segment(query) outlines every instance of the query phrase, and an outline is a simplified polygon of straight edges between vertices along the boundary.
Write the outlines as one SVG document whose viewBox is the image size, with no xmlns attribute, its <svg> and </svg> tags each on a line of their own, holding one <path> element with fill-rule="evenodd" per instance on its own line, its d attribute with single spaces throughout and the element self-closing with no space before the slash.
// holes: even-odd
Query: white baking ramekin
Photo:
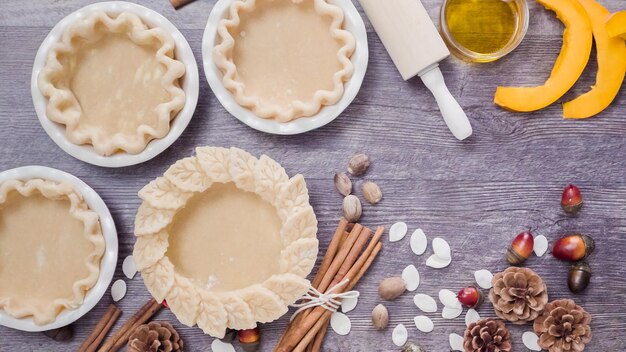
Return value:
<svg viewBox="0 0 626 352">
<path fill-rule="evenodd" d="M 189 123 L 195 111 L 199 93 L 199 78 L 197 64 L 189 43 L 172 23 L 160 14 L 143 6 L 128 2 L 120 1 L 110 1 L 97 3 L 83 7 L 64 18 L 53 28 L 41 44 L 34 61 L 31 79 L 31 92 L 35 109 L 42 127 L 50 137 L 59 147 L 72 156 L 80 160 L 94 165 L 113 168 L 134 165 L 147 161 L 155 157 L 166 149 L 177 140 Z M 47 100 L 41 93 L 38 87 L 37 78 L 45 63 L 47 54 L 51 48 L 61 37 L 66 28 L 71 24 L 95 11 L 103 11 L 109 14 L 118 14 L 124 12 L 130 12 L 136 14 L 149 26 L 162 28 L 168 31 L 176 43 L 175 57 L 186 65 L 186 73 L 181 80 L 181 88 L 185 91 L 186 97 L 185 106 L 171 122 L 170 131 L 164 138 L 152 140 L 147 146 L 145 150 L 138 154 L 119 153 L 109 156 L 103 156 L 97 153 L 91 145 L 78 145 L 71 142 L 65 137 L 65 126 L 56 123 L 48 119 L 46 115 Z"/>
<path fill-rule="evenodd" d="M 76 191 L 80 193 L 89 207 L 98 214 L 102 231 L 105 241 L 105 252 L 100 263 L 100 274 L 95 286 L 90 289 L 85 297 L 83 304 L 75 310 L 64 310 L 57 317 L 54 322 L 44 325 L 36 325 L 32 317 L 19 319 L 15 318 L 0 310 L 0 325 L 19 330 L 31 332 L 51 330 L 68 325 L 79 319 L 93 308 L 101 299 L 107 290 L 116 270 L 118 253 L 118 240 L 117 233 L 113 219 L 105 203 L 95 191 L 85 183 L 73 175 L 56 169 L 40 166 L 26 166 L 0 172 L 0 184 L 6 181 L 15 179 L 26 180 L 39 178 L 59 182 L 66 182 L 72 185 Z"/>
<path fill-rule="evenodd" d="M 259 117 L 250 110 L 239 105 L 231 94 L 224 86 L 222 80 L 223 74 L 215 64 L 213 58 L 213 49 L 216 43 L 218 22 L 226 16 L 231 5 L 234 0 L 218 0 L 211 11 L 203 37 L 202 44 L 203 65 L 206 77 L 213 92 L 224 108 L 240 121 L 257 130 L 272 134 L 289 135 L 303 133 L 323 126 L 334 120 L 346 109 L 356 96 L 360 88 L 367 69 L 369 53 L 366 29 L 359 12 L 350 0 L 328 0 L 328 2 L 341 7 L 345 16 L 345 24 L 344 28 L 352 33 L 356 40 L 356 50 L 350 58 L 354 65 L 354 72 L 349 81 L 344 84 L 345 90 L 341 100 L 333 105 L 325 106 L 316 114 L 310 117 L 304 117 L 285 123 Z"/>
</svg>

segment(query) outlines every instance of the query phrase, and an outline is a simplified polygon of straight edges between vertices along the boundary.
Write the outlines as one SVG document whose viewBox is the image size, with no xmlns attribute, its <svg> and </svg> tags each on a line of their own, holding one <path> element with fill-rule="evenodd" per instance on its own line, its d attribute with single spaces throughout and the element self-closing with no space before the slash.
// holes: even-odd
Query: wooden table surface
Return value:
<svg viewBox="0 0 626 352">
<path fill-rule="evenodd" d="M 503 254 L 514 235 L 529 228 L 553 242 L 562 234 L 579 231 L 595 237 L 598 246 L 590 261 L 594 274 L 590 288 L 577 296 L 568 291 L 566 281 L 568 266 L 549 255 L 531 258 L 526 265 L 541 274 L 547 283 L 551 299 L 572 298 L 592 314 L 593 340 L 586 351 L 626 351 L 626 273 L 623 256 L 626 248 L 626 90 L 621 92 L 611 107 L 595 118 L 583 121 L 562 120 L 560 103 L 532 114 L 510 113 L 491 103 L 496 85 L 539 84 L 547 78 L 561 45 L 562 26 L 554 14 L 531 2 L 530 30 L 520 47 L 504 59 L 490 64 L 471 65 L 452 57 L 441 64 L 451 91 L 457 97 L 472 121 L 475 135 L 463 143 L 454 139 L 446 128 L 433 99 L 419 80 L 403 82 L 367 19 L 371 61 L 363 86 L 353 104 L 335 122 L 302 136 L 275 136 L 255 131 L 230 116 L 213 95 L 201 72 L 201 90 L 196 114 L 179 140 L 161 155 L 141 165 L 119 169 L 100 168 L 73 159 L 53 143 L 40 126 L 31 102 L 30 87 L 31 69 L 36 50 L 52 26 L 69 13 L 93 1 L 85 0 L 41 1 L 3 0 L 0 22 L 0 170 L 35 164 L 55 167 L 74 174 L 92 186 L 107 203 L 116 222 L 120 240 L 119 265 L 114 279 L 122 278 L 121 262 L 133 250 L 133 219 L 139 204 L 138 190 L 180 158 L 191 155 L 196 145 L 237 146 L 257 155 L 264 153 L 281 162 L 291 176 L 301 172 L 306 178 L 319 223 L 320 249 L 325 249 L 339 217 L 341 199 L 333 188 L 332 175 L 345 167 L 346 160 L 355 152 L 366 152 L 374 162 L 364 179 L 374 180 L 381 186 L 385 199 L 377 206 L 364 206 L 363 223 L 370 226 L 406 221 L 410 232 L 421 226 L 429 238 L 444 237 L 452 246 L 452 265 L 439 271 L 424 266 L 430 251 L 419 257 L 410 252 L 408 238 L 398 243 L 385 242 L 381 256 L 357 288 L 362 294 L 357 308 L 348 314 L 352 322 L 352 333 L 340 337 L 330 330 L 324 346 L 325 351 L 398 351 L 391 341 L 391 329 L 401 322 L 408 327 L 410 340 L 418 341 L 429 351 L 448 351 L 448 335 L 453 332 L 462 334 L 466 326 L 462 316 L 454 320 L 441 319 L 440 313 L 428 314 L 436 324 L 432 334 L 418 332 L 412 318 L 421 314 L 412 302 L 413 294 L 406 294 L 396 301 L 387 303 L 391 318 L 389 330 L 380 333 L 371 328 L 370 311 L 379 301 L 376 284 L 385 277 L 399 274 L 407 264 L 416 264 L 423 279 L 418 291 L 435 297 L 441 288 L 456 290 L 473 281 L 473 271 L 486 268 L 495 273 L 508 267 Z M 108 292 L 96 308 L 75 324 L 75 337 L 67 343 L 57 343 L 38 333 L 27 333 L 0 327 L 0 351 L 73 351 L 89 333 L 111 300 Z M 206 21 L 214 1 L 200 0 L 176 12 L 166 0 L 140 0 L 170 19 L 188 39 L 201 68 L 201 39 Z M 569 182 L 582 187 L 586 205 L 578 217 L 566 217 L 559 207 L 561 190 Z M 210 351 L 210 339 L 197 328 L 182 327 L 169 311 L 163 311 L 157 318 L 175 322 L 190 351 Z M 128 283 L 128 294 L 119 304 L 126 319 L 150 297 L 139 275 Z M 287 322 L 287 316 L 276 322 L 264 325 L 262 351 L 269 351 Z M 585 91 L 595 80 L 595 58 L 568 98 Z M 521 340 L 522 333 L 532 329 L 531 325 L 511 327 L 515 351 L 526 351 Z M 437 18 L 441 0 L 425 0 L 431 18 Z M 601 0 L 612 12 L 626 7 L 620 0 Z M 488 301 L 478 311 L 484 318 L 495 315 Z"/>
</svg>

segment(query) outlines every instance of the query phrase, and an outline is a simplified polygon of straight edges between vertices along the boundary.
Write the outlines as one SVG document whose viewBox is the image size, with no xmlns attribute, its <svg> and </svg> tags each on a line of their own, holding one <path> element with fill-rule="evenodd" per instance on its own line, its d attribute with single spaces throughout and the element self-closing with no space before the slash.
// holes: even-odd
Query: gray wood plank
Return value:
<svg viewBox="0 0 626 352">
<path fill-rule="evenodd" d="M 455 290 L 473 281 L 473 271 L 484 268 L 494 271 L 505 269 L 504 250 L 515 234 L 528 228 L 553 240 L 566 233 L 580 231 L 594 236 L 599 243 L 590 263 L 595 272 L 591 286 L 585 293 L 573 296 L 566 288 L 567 265 L 548 256 L 530 259 L 528 266 L 541 274 L 547 282 L 551 298 L 572 297 L 592 313 L 594 338 L 587 351 L 625 351 L 626 342 L 620 337 L 626 327 L 626 273 L 620 256 L 626 249 L 626 138 L 626 94 L 621 92 L 612 106 L 598 117 L 587 121 L 563 121 L 559 104 L 533 114 L 517 114 L 501 110 L 491 103 L 496 85 L 537 84 L 545 80 L 560 49 L 562 25 L 536 3 L 531 3 L 531 21 L 528 35 L 517 51 L 495 63 L 477 65 L 450 58 L 441 65 L 451 90 L 467 110 L 476 134 L 467 142 L 455 141 L 443 124 L 433 100 L 420 81 L 403 82 L 366 19 L 370 48 L 370 64 L 362 89 L 353 104 L 334 123 L 302 136 L 273 136 L 254 131 L 230 116 L 217 101 L 201 75 L 200 101 L 192 122 L 179 140 L 160 156 L 139 166 L 112 170 L 95 167 L 78 161 L 63 153 L 46 135 L 38 123 L 30 98 L 30 73 L 35 52 L 51 27 L 68 13 L 93 1 L 86 0 L 38 1 L 3 0 L 0 23 L 0 170 L 31 164 L 53 166 L 75 174 L 99 192 L 112 211 L 120 236 L 120 263 L 132 251 L 134 215 L 139 204 L 136 192 L 178 159 L 192 154 L 196 145 L 238 146 L 258 155 L 265 153 L 282 163 L 290 175 L 301 173 L 306 177 L 319 223 L 321 248 L 325 248 L 339 216 L 341 200 L 332 187 L 332 175 L 343 168 L 351 153 L 365 151 L 374 161 L 365 179 L 376 180 L 384 191 L 384 200 L 378 206 L 364 206 L 363 224 L 373 226 L 406 220 L 411 230 L 421 226 L 430 239 L 440 235 L 450 241 L 454 259 L 450 267 L 437 271 L 424 266 L 428 253 L 418 258 L 409 250 L 408 241 L 385 245 L 381 256 L 357 289 L 361 291 L 360 303 L 350 315 L 354 329 L 346 338 L 328 332 L 325 351 L 398 351 L 391 342 L 390 331 L 374 332 L 368 319 L 372 308 L 378 303 L 377 283 L 389 275 L 398 275 L 407 264 L 415 263 L 423 277 L 419 292 L 435 295 L 441 287 Z M 79 345 L 111 301 L 108 294 L 99 305 L 76 324 L 76 337 L 68 343 L 55 343 L 40 334 L 25 333 L 0 327 L 0 351 L 69 351 Z M 446 351 L 449 332 L 462 333 L 465 326 L 462 318 L 449 321 L 431 313 L 436 329 L 430 334 L 419 333 L 411 321 L 419 312 L 412 302 L 412 295 L 408 294 L 389 304 L 392 324 L 403 323 L 409 327 L 409 336 L 431 351 Z M 204 25 L 214 1 L 200 0 L 176 12 L 166 0 L 136 1 L 157 10 L 174 22 L 188 39 L 201 66 L 201 42 Z M 587 203 L 579 217 L 569 218 L 559 210 L 560 189 L 570 181 L 581 186 Z M 149 297 L 139 276 L 128 283 L 129 293 L 119 304 L 128 317 Z M 191 351 L 208 351 L 211 339 L 197 329 L 177 325 Z M 287 322 L 287 318 L 263 326 L 263 351 L 270 350 Z M 595 82 L 595 59 L 567 98 L 585 91 Z M 532 326 L 512 327 L 516 351 L 524 351 L 520 336 Z M 433 19 L 437 17 L 440 1 L 426 0 L 425 4 Z M 614 12 L 624 7 L 622 1 L 606 0 L 601 2 Z M 485 317 L 494 315 L 488 302 L 478 311 Z M 163 311 L 157 318 L 177 322 L 169 311 Z M 115 278 L 124 277 L 119 269 Z"/>
</svg>

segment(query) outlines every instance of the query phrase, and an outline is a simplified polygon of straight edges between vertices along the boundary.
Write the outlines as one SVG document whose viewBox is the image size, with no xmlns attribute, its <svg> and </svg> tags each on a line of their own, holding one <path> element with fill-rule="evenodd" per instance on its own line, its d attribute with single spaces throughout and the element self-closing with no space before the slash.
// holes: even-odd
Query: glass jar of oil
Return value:
<svg viewBox="0 0 626 352">
<path fill-rule="evenodd" d="M 442 35 L 451 51 L 458 56 L 464 59 L 475 62 L 488 62 L 496 60 L 511 52 L 520 44 L 528 28 L 529 9 L 525 0 L 444 0 L 441 10 L 440 23 Z"/>
</svg>

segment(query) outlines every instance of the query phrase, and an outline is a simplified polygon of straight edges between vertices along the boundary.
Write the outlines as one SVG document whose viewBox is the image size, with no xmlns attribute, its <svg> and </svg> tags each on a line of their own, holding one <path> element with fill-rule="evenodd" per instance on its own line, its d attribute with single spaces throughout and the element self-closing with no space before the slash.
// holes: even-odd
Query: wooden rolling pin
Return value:
<svg viewBox="0 0 626 352">
<path fill-rule="evenodd" d="M 420 0 L 359 0 L 362 6 L 404 80 L 419 76 L 434 96 L 445 121 L 453 135 L 461 141 L 472 134 L 472 128 L 466 114 L 449 91 L 437 63 L 451 55 Z"/>
</svg>

